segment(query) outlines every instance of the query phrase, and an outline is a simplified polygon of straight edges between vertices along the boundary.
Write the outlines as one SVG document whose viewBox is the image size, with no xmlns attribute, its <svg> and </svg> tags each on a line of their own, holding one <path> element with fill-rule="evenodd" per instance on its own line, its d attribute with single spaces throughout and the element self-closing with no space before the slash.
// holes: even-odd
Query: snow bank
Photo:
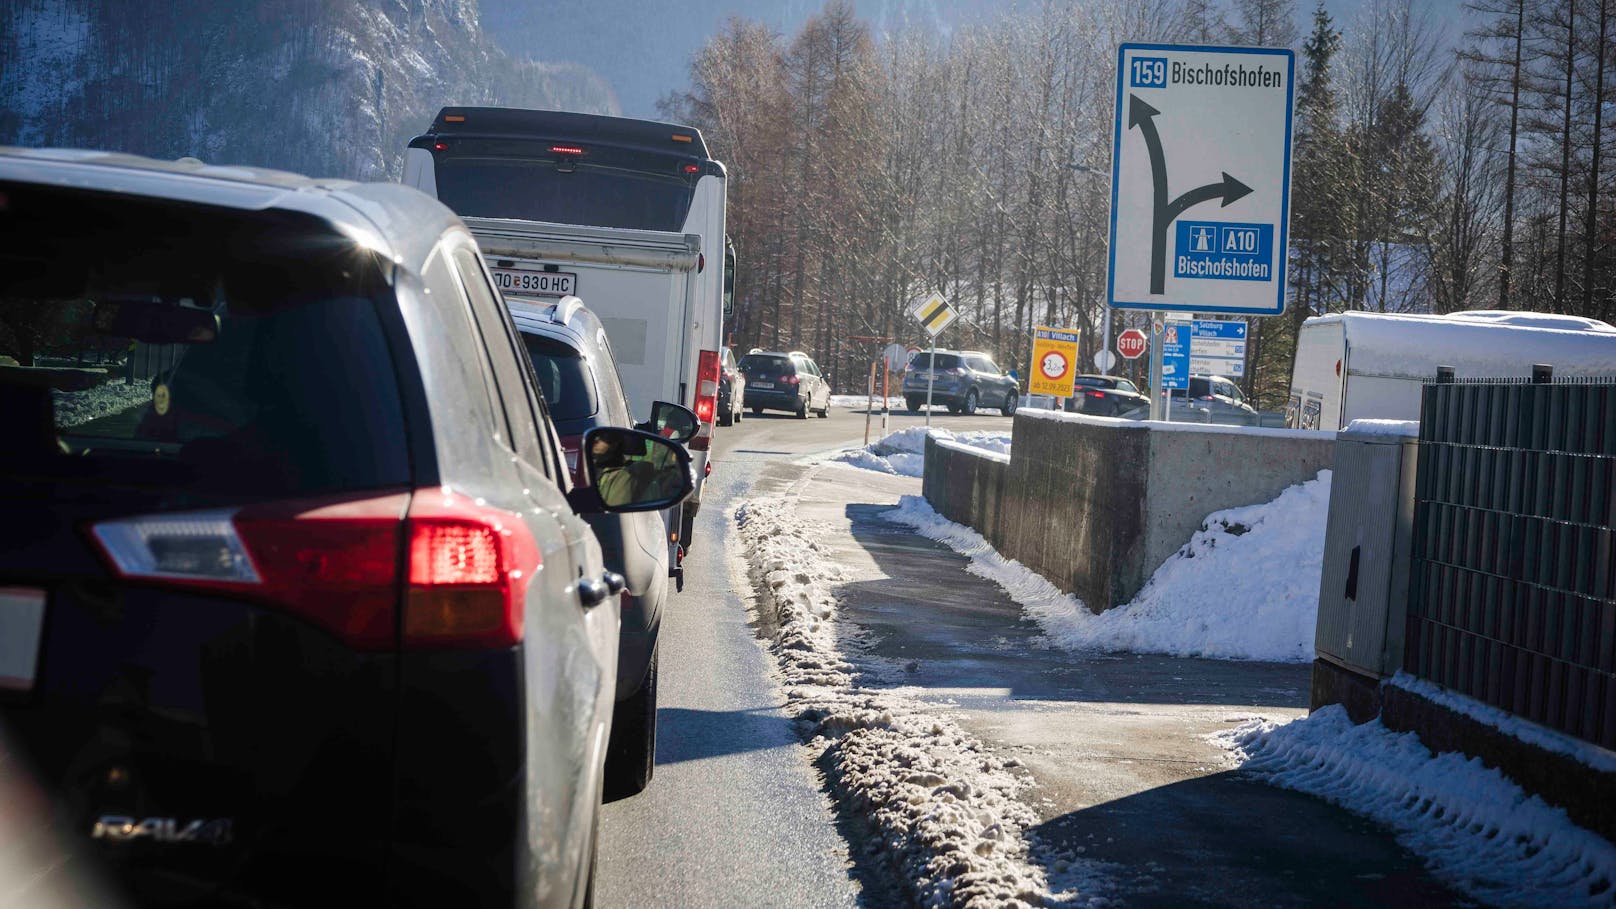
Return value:
<svg viewBox="0 0 1616 909">
<path fill-rule="evenodd" d="M 53 390 L 55 417 L 58 426 L 65 428 L 121 412 L 151 401 L 152 392 L 149 383 L 142 381 L 128 386 L 119 378 L 111 382 L 80 391 Z"/>
<path fill-rule="evenodd" d="M 1457 753 L 1432 754 L 1413 733 L 1393 733 L 1376 720 L 1358 727 L 1351 723 L 1343 707 L 1332 704 L 1307 718 L 1280 725 L 1257 719 L 1211 738 L 1231 751 L 1244 770 L 1275 785 L 1313 794 L 1392 828 L 1400 844 L 1424 858 L 1435 875 L 1478 900 L 1501 906 L 1616 906 L 1616 845 L 1572 823 L 1564 811 L 1527 794 L 1498 771 Z"/>
<path fill-rule="evenodd" d="M 836 407 L 864 409 L 872 404 L 878 413 L 880 409 L 881 401 L 879 396 L 872 398 L 865 395 L 832 395 L 829 400 L 832 406 Z M 904 411 L 906 406 L 904 399 L 900 397 L 888 397 L 888 410 L 897 411 Z"/>
<path fill-rule="evenodd" d="M 969 570 L 1002 586 L 1057 645 L 1068 648 L 1160 653 L 1211 658 L 1298 662 L 1312 661 L 1331 471 L 1321 471 L 1318 478 L 1288 489 L 1272 502 L 1212 513 L 1189 543 L 1162 564 L 1132 602 L 1097 614 L 1021 563 L 1003 557 L 975 531 L 942 518 L 920 497 L 906 495 L 888 516 L 971 558 Z"/>
<path fill-rule="evenodd" d="M 945 429 L 916 426 L 899 430 L 864 448 L 853 449 L 832 457 L 833 462 L 891 474 L 914 477 L 923 476 L 925 439 L 929 433 L 940 440 L 971 448 L 1008 456 L 1011 446 L 1011 434 L 1009 430 L 997 430 L 953 432 Z"/>
<path fill-rule="evenodd" d="M 842 577 L 822 544 L 830 529 L 802 519 L 795 501 L 785 498 L 759 498 L 744 503 L 736 513 L 744 553 L 769 623 L 775 626 L 771 648 L 778 662 L 789 713 L 813 726 L 813 747 L 825 749 L 831 780 L 852 813 L 868 819 L 874 833 L 872 847 L 886 852 L 913 887 L 917 903 L 926 906 L 1029 906 L 1070 896 L 1051 893 L 1044 872 L 1030 861 L 1025 831 L 1040 822 L 1036 814 L 1015 796 L 1027 786 L 1008 766 L 950 720 L 928 713 L 927 706 L 896 693 L 859 688 L 839 648 L 834 587 Z"/>
<path fill-rule="evenodd" d="M 1344 431 L 1357 434 L 1387 437 L 1419 437 L 1419 421 L 1359 418 L 1351 420 Z"/>
</svg>

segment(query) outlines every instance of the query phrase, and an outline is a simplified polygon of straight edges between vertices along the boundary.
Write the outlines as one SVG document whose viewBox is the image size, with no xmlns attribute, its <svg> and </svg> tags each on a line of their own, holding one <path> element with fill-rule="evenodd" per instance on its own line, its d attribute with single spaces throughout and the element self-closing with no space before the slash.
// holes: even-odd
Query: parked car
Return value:
<svg viewBox="0 0 1616 909">
<path fill-rule="evenodd" d="M 1247 403 L 1243 394 L 1233 380 L 1223 376 L 1193 375 L 1188 378 L 1188 388 L 1171 390 L 1171 419 L 1175 421 L 1230 424 L 1237 425 L 1259 425 L 1260 417 L 1256 410 Z M 1118 415 L 1129 419 L 1149 419 L 1149 405 L 1148 400 L 1140 406 Z"/>
<path fill-rule="evenodd" d="M 761 414 L 765 409 L 784 410 L 804 419 L 810 411 L 828 418 L 830 387 L 817 365 L 806 353 L 795 351 L 784 353 L 754 349 L 739 360 L 739 368 L 745 377 L 744 396 L 753 414 Z"/>
<path fill-rule="evenodd" d="M 602 549 L 606 568 L 623 576 L 628 584 L 622 595 L 616 683 L 616 702 L 606 760 L 605 796 L 608 801 L 636 794 L 648 785 L 654 770 L 660 620 L 669 594 L 670 565 L 682 572 L 677 553 L 669 554 L 668 515 L 649 512 L 585 515 Z M 605 426 L 632 428 L 636 425 L 618 373 L 614 354 L 602 323 L 576 296 L 547 303 L 513 298 L 506 300 L 527 352 L 576 484 L 583 485 L 583 438 L 592 429 Z M 696 415 L 679 405 L 657 402 L 650 422 L 682 444 L 696 434 Z"/>
<path fill-rule="evenodd" d="M 30 767 L 70 841 L 131 900 L 243 905 L 582 905 L 590 900 L 606 732 L 613 713 L 620 578 L 607 571 L 582 512 L 663 508 L 689 490 L 688 459 L 678 445 L 634 430 L 596 429 L 584 444 L 656 452 L 673 461 L 659 487 L 606 506 L 596 488 L 573 489 L 516 335 L 469 234 L 449 210 L 414 190 L 86 152 L 0 149 L 0 294 L 12 311 L 53 327 L 32 350 L 0 337 L 20 366 L 0 372 L 0 408 L 8 438 L 0 463 L 0 721 L 6 726 L 9 774 Z M 31 357 L 91 348 L 128 354 L 91 388 L 60 390 Z M 38 870 L 41 876 L 76 873 L 78 859 Z M 609 463 L 590 461 L 587 477 L 605 479 Z"/>
<path fill-rule="evenodd" d="M 1013 414 L 1018 404 L 1020 392 L 1016 379 L 999 368 L 988 354 L 976 351 L 941 351 L 935 351 L 935 361 L 929 351 L 918 352 L 911 359 L 902 384 L 902 393 L 910 412 L 919 412 L 926 404 L 929 384 L 932 403 L 944 405 L 951 413 L 973 415 L 979 406 L 996 407 L 1006 416 Z"/>
<path fill-rule="evenodd" d="M 738 365 L 731 348 L 725 347 L 722 352 L 720 361 L 721 371 L 717 403 L 718 419 L 719 425 L 728 426 L 741 419 L 744 406 L 746 380 Z"/>
<path fill-rule="evenodd" d="M 1063 403 L 1066 412 L 1076 412 L 1107 416 L 1114 416 L 1141 406 L 1148 408 L 1150 399 L 1138 390 L 1129 379 L 1120 376 L 1098 375 L 1079 375 L 1074 378 L 1074 395 Z"/>
</svg>

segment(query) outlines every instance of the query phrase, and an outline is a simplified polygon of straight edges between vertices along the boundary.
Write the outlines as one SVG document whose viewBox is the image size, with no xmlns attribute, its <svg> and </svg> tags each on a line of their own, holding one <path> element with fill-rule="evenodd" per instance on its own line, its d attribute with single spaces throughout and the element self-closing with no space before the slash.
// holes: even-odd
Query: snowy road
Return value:
<svg viewBox="0 0 1616 909">
<path fill-rule="evenodd" d="M 864 415 L 836 407 L 828 420 L 749 415 L 738 425 L 717 430 L 713 470 L 687 569 L 686 588 L 671 601 L 662 629 L 658 757 L 655 777 L 644 794 L 606 806 L 603 817 L 597 901 L 601 906 L 803 906 L 888 905 L 894 901 L 878 874 L 864 875 L 855 865 L 820 780 L 781 708 L 781 698 L 770 677 L 770 657 L 759 647 L 744 604 L 747 591 L 734 558 L 736 539 L 729 511 L 750 493 L 768 465 L 863 442 Z M 957 430 L 1008 429 L 1010 421 L 1000 416 L 960 417 L 935 413 L 933 424 Z M 893 415 L 891 429 L 921 424 L 921 418 Z"/>
</svg>

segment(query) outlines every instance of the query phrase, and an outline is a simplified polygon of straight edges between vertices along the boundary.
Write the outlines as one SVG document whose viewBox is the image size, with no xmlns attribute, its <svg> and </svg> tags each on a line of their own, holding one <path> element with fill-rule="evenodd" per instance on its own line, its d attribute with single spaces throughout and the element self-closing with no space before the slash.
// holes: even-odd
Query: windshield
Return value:
<svg viewBox="0 0 1616 909">
<path fill-rule="evenodd" d="M 595 385 L 587 363 L 576 349 L 558 340 L 537 334 L 523 333 L 523 339 L 551 416 L 563 434 L 576 436 L 592 426 L 577 424 L 595 415 L 598 408 Z"/>
<path fill-rule="evenodd" d="M 435 164 L 438 199 L 462 216 L 544 221 L 605 227 L 668 231 L 682 230 L 692 201 L 692 187 L 679 179 L 622 168 L 607 168 L 581 164 L 571 171 L 560 170 L 554 161 L 511 158 L 482 158 L 440 157 Z"/>
</svg>

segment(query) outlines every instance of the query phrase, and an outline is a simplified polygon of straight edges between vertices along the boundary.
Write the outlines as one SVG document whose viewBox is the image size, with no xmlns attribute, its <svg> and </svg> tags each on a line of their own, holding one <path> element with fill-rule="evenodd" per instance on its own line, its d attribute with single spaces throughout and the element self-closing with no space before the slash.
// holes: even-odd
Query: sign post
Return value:
<svg viewBox="0 0 1616 909">
<path fill-rule="evenodd" d="M 1127 43 L 1119 46 L 1113 145 L 1111 219 L 1106 300 L 1111 308 L 1262 316 L 1279 315 L 1285 307 L 1295 56 L 1292 50 Z M 1167 389 L 1188 386 L 1192 327 L 1170 325 L 1157 316 L 1151 327 L 1152 416 L 1171 418 Z M 1238 342 L 1244 355 L 1244 324 Z M 1206 340 L 1236 342 L 1221 335 Z"/>
<path fill-rule="evenodd" d="M 926 406 L 926 427 L 930 426 L 931 409 L 936 368 L 936 336 L 958 317 L 958 311 L 952 308 L 940 294 L 934 292 L 917 300 L 908 311 L 921 325 L 931 338 L 932 342 L 928 362 L 928 380 Z"/>
</svg>

